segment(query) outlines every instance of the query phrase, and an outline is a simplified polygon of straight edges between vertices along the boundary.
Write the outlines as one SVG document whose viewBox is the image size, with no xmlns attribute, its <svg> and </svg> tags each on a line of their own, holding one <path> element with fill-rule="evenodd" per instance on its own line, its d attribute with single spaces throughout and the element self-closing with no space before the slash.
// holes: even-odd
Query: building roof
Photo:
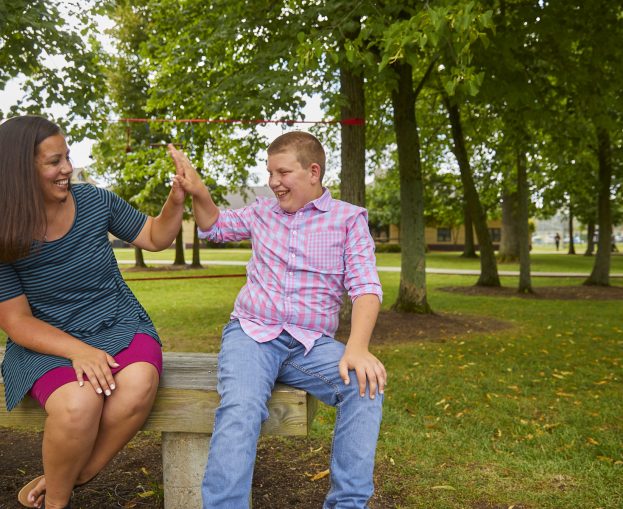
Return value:
<svg viewBox="0 0 623 509">
<path fill-rule="evenodd" d="M 227 208 L 236 209 L 253 203 L 257 197 L 274 197 L 273 191 L 267 186 L 251 186 L 246 189 L 237 193 L 227 193 L 224 197 L 228 204 L 222 208 Z"/>
</svg>

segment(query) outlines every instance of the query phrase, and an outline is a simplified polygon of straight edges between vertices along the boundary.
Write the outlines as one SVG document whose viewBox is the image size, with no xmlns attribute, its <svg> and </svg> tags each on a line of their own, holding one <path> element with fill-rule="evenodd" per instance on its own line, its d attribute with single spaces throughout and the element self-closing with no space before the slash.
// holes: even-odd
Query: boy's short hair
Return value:
<svg viewBox="0 0 623 509">
<path fill-rule="evenodd" d="M 276 138 L 269 146 L 267 150 L 268 156 L 279 153 L 285 152 L 291 149 L 295 151 L 298 162 L 305 168 L 314 163 L 320 165 L 320 180 L 322 181 L 325 172 L 326 158 L 325 152 L 319 140 L 310 133 L 301 131 L 292 131 L 283 134 Z"/>
</svg>

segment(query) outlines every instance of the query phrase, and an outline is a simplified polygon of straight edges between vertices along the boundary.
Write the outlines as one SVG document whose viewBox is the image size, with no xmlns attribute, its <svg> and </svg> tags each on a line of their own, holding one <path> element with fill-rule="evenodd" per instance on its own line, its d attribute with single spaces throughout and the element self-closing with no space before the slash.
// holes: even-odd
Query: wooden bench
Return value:
<svg viewBox="0 0 623 509">
<path fill-rule="evenodd" d="M 200 487 L 206 463 L 210 437 L 213 428 L 214 416 L 219 400 L 216 390 L 216 378 L 217 358 L 216 354 L 165 352 L 163 373 L 154 407 L 142 430 L 162 432 L 162 453 L 165 509 L 184 509 L 201 507 Z M 269 404 L 270 416 L 261 429 L 264 434 L 291 436 L 307 435 L 317 408 L 317 401 L 303 391 L 282 385 L 276 385 Z M 42 430 L 46 414 L 33 399 L 27 397 L 11 413 L 6 411 L 3 380 L 0 374 L 0 427 Z M 4 356 L 4 350 L 0 348 L 0 362 Z"/>
</svg>

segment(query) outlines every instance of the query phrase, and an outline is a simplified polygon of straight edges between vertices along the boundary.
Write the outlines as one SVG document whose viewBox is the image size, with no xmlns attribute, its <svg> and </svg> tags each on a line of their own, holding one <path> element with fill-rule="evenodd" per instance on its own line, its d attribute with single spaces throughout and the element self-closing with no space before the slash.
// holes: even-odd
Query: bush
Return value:
<svg viewBox="0 0 623 509">
<path fill-rule="evenodd" d="M 376 243 L 376 252 L 381 253 L 399 253 L 401 252 L 401 248 L 400 244 L 396 243 Z"/>
<path fill-rule="evenodd" d="M 222 249 L 226 248 L 233 249 L 237 248 L 242 249 L 251 249 L 251 241 L 247 240 L 243 240 L 245 241 L 233 242 L 221 243 L 217 243 L 206 241 L 206 247 L 211 248 L 218 249 Z"/>
</svg>

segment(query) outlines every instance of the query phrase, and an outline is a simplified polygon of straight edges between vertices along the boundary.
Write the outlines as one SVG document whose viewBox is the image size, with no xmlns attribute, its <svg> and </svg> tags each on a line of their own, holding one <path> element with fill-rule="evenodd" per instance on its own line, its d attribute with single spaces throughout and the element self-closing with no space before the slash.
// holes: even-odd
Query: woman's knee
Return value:
<svg viewBox="0 0 623 509">
<path fill-rule="evenodd" d="M 103 405 L 103 396 L 97 394 L 95 391 L 88 383 L 81 387 L 76 383 L 62 386 L 51 394 L 48 399 L 45 408 L 50 419 L 66 428 L 69 431 L 79 433 L 79 432 L 97 427 L 101 416 Z"/>
<path fill-rule="evenodd" d="M 134 363 L 118 373 L 115 377 L 117 387 L 109 398 L 113 399 L 122 400 L 128 414 L 142 412 L 151 408 L 159 383 L 159 375 L 157 369 L 152 365 L 148 363 Z"/>
</svg>

